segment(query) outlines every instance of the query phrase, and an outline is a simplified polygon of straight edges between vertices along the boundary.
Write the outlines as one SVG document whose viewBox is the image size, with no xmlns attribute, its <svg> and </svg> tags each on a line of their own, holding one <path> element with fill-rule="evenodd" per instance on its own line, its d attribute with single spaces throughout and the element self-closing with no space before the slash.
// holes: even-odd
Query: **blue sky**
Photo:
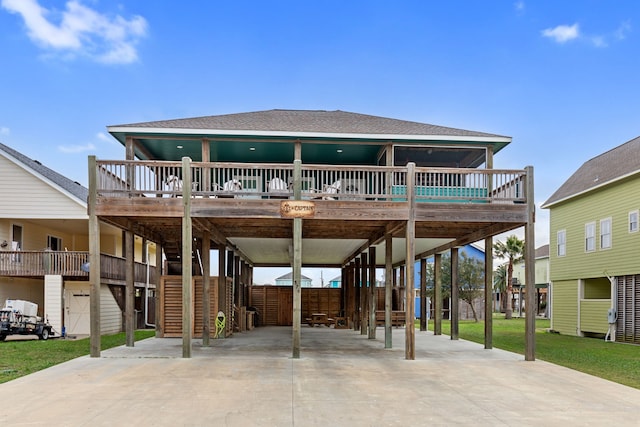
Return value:
<svg viewBox="0 0 640 427">
<path fill-rule="evenodd" d="M 536 246 L 548 243 L 548 211 L 538 208 L 584 161 L 640 135 L 638 100 L 640 96 L 640 3 L 634 0 L 426 1 L 327 0 L 323 1 L 198 1 L 166 2 L 142 0 L 0 0 L 0 141 L 85 185 L 88 154 L 104 159 L 124 159 L 124 149 L 105 131 L 107 125 L 272 109 L 336 109 L 512 136 L 513 143 L 495 156 L 495 168 L 521 169 L 528 165 L 534 166 L 537 210 Z M 325 272 L 325 282 L 335 275 Z"/>
</svg>

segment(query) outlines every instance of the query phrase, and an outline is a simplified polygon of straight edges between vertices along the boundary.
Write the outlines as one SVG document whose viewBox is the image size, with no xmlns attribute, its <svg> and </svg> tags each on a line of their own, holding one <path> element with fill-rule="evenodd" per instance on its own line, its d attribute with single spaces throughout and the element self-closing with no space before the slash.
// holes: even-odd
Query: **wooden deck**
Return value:
<svg viewBox="0 0 640 427">
<path fill-rule="evenodd" d="M 415 168 L 412 173 L 405 167 L 302 165 L 299 172 L 300 199 L 313 202 L 313 215 L 303 220 L 304 239 L 363 239 L 369 242 L 377 241 L 390 230 L 394 230 L 394 237 L 404 237 L 403 228 L 410 215 L 415 218 L 415 239 L 447 239 L 460 246 L 524 225 L 527 221 L 526 170 Z M 185 208 L 184 197 L 188 197 L 194 236 L 199 237 L 207 230 L 212 233 L 212 240 L 224 245 L 231 239 L 292 239 L 291 218 L 282 217 L 281 203 L 293 199 L 294 167 L 290 164 L 208 163 L 193 162 L 183 171 L 182 163 L 165 161 L 96 161 L 97 184 L 95 213 L 103 220 L 125 229 L 134 221 L 138 232 L 156 241 L 179 241 Z M 286 256 L 278 261 L 254 259 L 254 266 L 290 265 Z M 278 179 L 281 185 L 270 191 L 269 183 Z M 225 184 L 236 180 L 241 185 L 235 188 Z M 340 266 L 341 260 L 330 265 Z"/>
</svg>

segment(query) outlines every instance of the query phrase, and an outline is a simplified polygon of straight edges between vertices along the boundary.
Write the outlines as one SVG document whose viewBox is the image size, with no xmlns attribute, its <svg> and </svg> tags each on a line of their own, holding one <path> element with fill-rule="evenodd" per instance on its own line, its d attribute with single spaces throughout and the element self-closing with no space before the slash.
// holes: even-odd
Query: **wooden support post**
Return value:
<svg viewBox="0 0 640 427">
<path fill-rule="evenodd" d="M 134 248 L 134 233 L 130 230 L 126 230 L 125 233 L 125 314 L 125 329 L 126 347 L 133 347 L 135 342 L 135 325 L 136 319 L 134 311 L 135 307 L 135 268 L 134 257 L 135 253 Z"/>
<path fill-rule="evenodd" d="M 97 199 L 97 178 L 98 170 L 95 156 L 89 156 L 88 163 L 88 180 L 89 186 L 88 201 L 89 227 L 89 265 L 90 295 L 90 357 L 100 357 L 101 349 L 100 301 L 101 280 L 100 257 L 100 225 L 95 210 Z"/>
<path fill-rule="evenodd" d="M 442 315 L 442 274 L 441 270 L 442 262 L 442 255 L 438 253 L 434 255 L 434 280 L 433 303 L 434 312 L 433 316 L 434 322 L 434 335 L 441 335 Z"/>
<path fill-rule="evenodd" d="M 182 249 L 181 253 L 182 261 L 182 358 L 191 358 L 192 320 L 192 254 L 193 250 L 192 233 L 191 204 L 191 191 L 192 187 L 190 166 L 192 161 L 187 157 L 182 157 L 182 176 L 183 180 L 182 195 L 183 208 L 182 231 Z"/>
<path fill-rule="evenodd" d="M 211 319 L 211 278 L 210 269 L 211 235 L 210 230 L 204 230 L 202 240 L 202 258 L 203 280 L 203 285 L 202 314 L 203 318 L 202 345 L 206 347 L 210 345 Z"/>
<path fill-rule="evenodd" d="M 231 320 L 231 315 L 228 310 L 227 293 L 226 266 L 227 255 L 226 252 L 226 245 L 223 243 L 219 243 L 218 246 L 218 311 L 222 311 L 225 315 L 227 323 Z M 221 337 L 219 334 L 217 338 L 226 338 L 226 325 Z M 215 314 L 217 320 L 217 311 Z"/>
<path fill-rule="evenodd" d="M 296 359 L 300 358 L 301 340 L 301 295 L 302 241 L 302 218 L 293 218 L 293 260 L 292 264 L 293 280 L 293 318 L 292 357 Z M 297 157 L 294 161 L 294 200 L 301 200 L 301 160 Z M 299 148 L 296 148 L 296 156 L 300 156 Z M 296 143 L 296 147 L 301 144 Z"/>
<path fill-rule="evenodd" d="M 398 295 L 398 305 L 397 310 L 405 311 L 405 293 L 406 287 L 405 283 L 406 277 L 406 268 L 404 264 L 399 267 L 399 273 L 398 286 L 399 290 Z"/>
<path fill-rule="evenodd" d="M 355 296 L 354 305 L 354 331 L 360 330 L 360 318 L 362 309 L 360 304 L 361 302 L 362 285 L 361 276 L 361 262 L 360 258 L 355 258 L 354 275 Z"/>
<path fill-rule="evenodd" d="M 451 296 L 450 319 L 451 330 L 450 335 L 450 340 L 458 340 L 459 336 L 459 315 L 458 311 L 459 303 L 459 284 L 458 275 L 459 253 L 459 249 L 455 247 L 450 249 L 451 255 L 451 271 L 450 275 L 451 279 Z"/>
<path fill-rule="evenodd" d="M 155 295 L 155 314 L 154 318 L 155 328 L 155 337 L 159 338 L 163 336 L 164 332 L 163 326 L 160 321 L 161 317 L 161 306 L 160 301 L 159 294 L 161 290 L 161 277 L 163 274 L 163 259 L 162 254 L 163 250 L 162 245 L 158 242 L 156 242 L 155 264 L 156 268 Z"/>
<path fill-rule="evenodd" d="M 394 271 L 392 263 L 392 256 L 393 252 L 392 245 L 392 234 L 388 232 L 385 236 L 385 348 L 392 348 L 392 327 L 391 320 L 392 302 L 393 298 L 392 294 L 392 290 L 394 279 Z"/>
<path fill-rule="evenodd" d="M 376 330 L 377 326 L 376 321 L 376 312 L 377 308 L 376 293 L 376 279 L 375 275 L 376 271 L 376 249 L 374 245 L 369 248 L 369 283 L 368 306 L 369 310 L 368 331 L 368 339 L 376 339 Z"/>
<path fill-rule="evenodd" d="M 421 258 L 420 261 L 420 331 L 428 331 L 428 326 L 427 299 L 426 285 L 427 279 L 427 258 Z"/>
<path fill-rule="evenodd" d="M 484 349 L 492 349 L 492 344 L 493 296 L 493 238 L 488 236 L 485 240 L 485 282 L 484 297 L 485 301 L 484 308 L 485 312 L 484 335 Z"/>
<path fill-rule="evenodd" d="M 360 297 L 361 295 L 360 303 L 361 309 L 360 314 L 361 312 L 360 321 L 361 329 L 360 331 L 361 335 L 366 335 L 368 326 L 368 311 L 369 313 L 368 300 L 369 286 L 370 286 L 368 274 L 368 256 L 366 252 L 363 252 L 360 256 L 362 261 L 361 268 L 361 279 L 362 287 Z"/>
<path fill-rule="evenodd" d="M 536 313 L 535 290 L 535 213 L 534 190 L 534 174 L 532 166 L 526 166 L 526 173 L 525 192 L 527 203 L 527 210 L 528 214 L 527 223 L 525 227 L 525 259 L 526 303 L 525 307 L 526 311 L 525 328 L 525 361 L 535 361 L 535 327 Z"/>
<path fill-rule="evenodd" d="M 406 303 L 405 318 L 406 325 L 405 328 L 405 358 L 408 360 L 415 360 L 415 325 L 414 321 L 415 317 L 414 277 L 415 265 L 415 164 L 411 162 L 407 164 L 407 188 L 408 218 L 406 226 L 406 257 L 405 255 L 406 270 L 405 305 Z"/>
</svg>

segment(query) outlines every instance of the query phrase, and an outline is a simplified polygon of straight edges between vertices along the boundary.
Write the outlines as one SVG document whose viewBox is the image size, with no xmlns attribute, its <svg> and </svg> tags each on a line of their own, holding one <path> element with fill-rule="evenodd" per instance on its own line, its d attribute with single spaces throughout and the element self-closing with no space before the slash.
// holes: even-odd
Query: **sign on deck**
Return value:
<svg viewBox="0 0 640 427">
<path fill-rule="evenodd" d="M 282 201 L 280 205 L 280 211 L 281 217 L 288 218 L 312 218 L 315 213 L 315 203 L 312 201 L 302 201 L 288 200 L 286 201 Z"/>
</svg>

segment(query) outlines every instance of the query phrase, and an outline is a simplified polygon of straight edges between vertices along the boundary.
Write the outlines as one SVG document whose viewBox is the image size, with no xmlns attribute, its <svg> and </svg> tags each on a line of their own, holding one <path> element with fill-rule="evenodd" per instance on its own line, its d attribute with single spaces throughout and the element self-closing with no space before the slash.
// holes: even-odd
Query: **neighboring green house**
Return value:
<svg viewBox="0 0 640 427">
<path fill-rule="evenodd" d="M 293 282 L 293 273 L 289 273 L 275 279 L 276 286 L 292 286 Z M 312 279 L 301 274 L 301 287 L 308 288 L 312 287 Z"/>
<path fill-rule="evenodd" d="M 549 245 L 543 245 L 535 250 L 535 285 L 536 291 L 537 315 L 543 315 L 548 318 L 550 312 L 549 307 L 548 291 L 549 285 Z M 514 288 L 514 294 L 517 295 L 516 310 L 519 308 L 519 301 L 524 301 L 524 292 L 521 299 L 519 290 L 524 291 L 526 283 L 525 274 L 524 261 L 521 260 L 514 263 L 513 270 L 513 276 L 517 285 L 517 292 Z"/>
<path fill-rule="evenodd" d="M 640 243 L 639 220 L 640 198 L 640 136 L 585 162 L 541 207 L 550 209 L 550 238 L 551 328 L 559 333 L 582 336 L 611 334 L 606 338 L 618 341 L 640 343 Z"/>
</svg>

